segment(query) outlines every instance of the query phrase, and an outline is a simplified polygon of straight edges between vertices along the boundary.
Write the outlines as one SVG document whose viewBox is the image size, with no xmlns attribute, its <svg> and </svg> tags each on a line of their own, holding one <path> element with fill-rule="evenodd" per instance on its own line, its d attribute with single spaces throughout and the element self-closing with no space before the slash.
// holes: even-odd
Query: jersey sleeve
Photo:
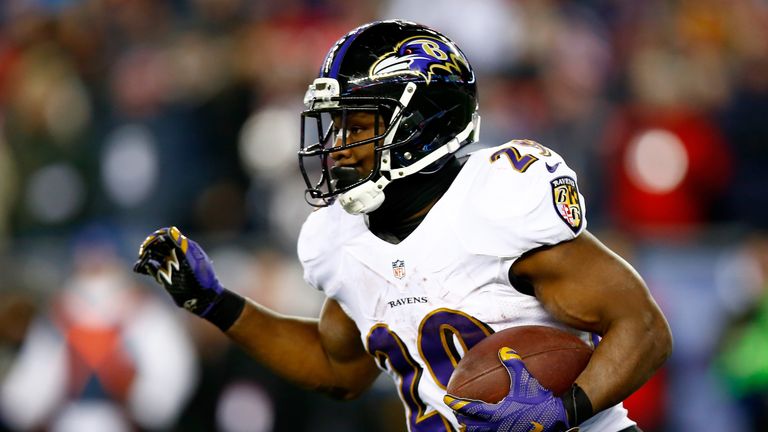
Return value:
<svg viewBox="0 0 768 432">
<path fill-rule="evenodd" d="M 308 284 L 316 289 L 323 291 L 323 280 L 328 280 L 332 257 L 327 251 L 334 246 L 328 244 L 329 239 L 334 239 L 333 233 L 328 230 L 334 230 L 335 225 L 328 222 L 330 218 L 328 207 L 310 213 L 301 228 L 297 243 L 297 254 L 303 268 L 303 277 Z"/>
<path fill-rule="evenodd" d="M 344 275 L 342 271 L 344 259 L 343 244 L 356 236 L 360 236 L 365 227 L 364 222 L 345 212 L 338 204 L 314 211 L 308 217 L 302 226 L 297 243 L 297 253 L 303 268 L 303 278 L 309 285 L 322 292 L 329 298 L 335 299 L 344 312 L 351 317 L 356 316 L 353 304 L 343 295 Z"/>
<path fill-rule="evenodd" d="M 469 249 L 476 253 L 515 259 L 527 251 L 543 246 L 556 244 L 577 237 L 586 227 L 584 199 L 579 192 L 575 173 L 558 154 L 532 141 L 512 141 L 501 146 L 474 153 L 467 163 L 474 173 L 472 183 L 466 192 L 466 208 L 461 214 L 458 230 L 462 232 L 461 239 Z"/>
<path fill-rule="evenodd" d="M 340 268 L 342 264 L 343 250 L 343 245 L 352 238 L 361 235 L 366 228 L 361 217 L 348 214 L 341 206 L 336 203 L 328 207 L 318 209 L 309 215 L 302 226 L 297 243 L 297 253 L 303 268 L 305 281 L 313 287 L 322 291 L 327 295 L 333 297 L 338 286 Z"/>
</svg>

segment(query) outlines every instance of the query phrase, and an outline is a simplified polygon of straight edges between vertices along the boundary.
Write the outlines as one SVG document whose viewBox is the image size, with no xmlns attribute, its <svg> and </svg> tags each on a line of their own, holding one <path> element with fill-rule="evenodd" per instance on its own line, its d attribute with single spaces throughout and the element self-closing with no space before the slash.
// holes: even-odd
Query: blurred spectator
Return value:
<svg viewBox="0 0 768 432">
<path fill-rule="evenodd" d="M 15 174 L 13 166 L 7 146 L 4 141 L 2 135 L 0 138 L 0 251 L 4 250 L 10 242 L 11 232 L 10 221 L 12 205 L 11 205 L 14 200 L 15 188 Z M 0 124 L 0 136 L 2 134 L 2 127 Z"/>
<path fill-rule="evenodd" d="M 682 107 L 666 109 L 659 107 L 636 107 L 621 113 L 615 124 L 614 135 L 609 138 L 616 145 L 605 161 L 605 168 L 609 192 L 610 210 L 614 225 L 624 230 L 640 235 L 656 234 L 662 237 L 669 234 L 683 235 L 702 228 L 710 220 L 715 209 L 714 205 L 720 202 L 732 168 L 726 145 L 717 129 L 712 126 L 712 119 L 704 113 L 698 113 Z"/>
<path fill-rule="evenodd" d="M 76 70 L 69 54 L 49 36 L 50 22 L 36 23 L 37 30 L 28 34 L 23 48 L 8 77 L 14 85 L 7 85 L 8 98 L 3 128 L 17 177 L 19 190 L 16 194 L 12 222 L 15 233 L 25 233 L 44 227 L 56 227 L 67 226 L 82 220 L 87 211 L 87 204 L 93 193 L 95 167 L 90 156 L 87 124 L 90 120 L 92 109 L 86 89 Z M 23 26 L 25 21 L 15 24 Z"/>
<path fill-rule="evenodd" d="M 658 20 L 654 13 L 668 14 L 672 25 L 658 29 L 652 26 L 640 27 L 626 58 L 626 75 L 630 99 L 618 112 L 607 141 L 606 176 L 610 185 L 609 195 L 611 216 L 616 227 L 640 234 L 679 234 L 703 227 L 711 218 L 728 184 L 732 163 L 722 132 L 717 128 L 712 110 L 722 102 L 728 89 L 724 54 L 713 49 L 709 32 L 694 32 L 689 27 L 697 23 L 690 8 L 698 9 L 692 3 L 684 2 L 679 9 L 668 10 L 664 2 L 648 4 L 648 15 L 641 14 L 639 20 Z"/>
<path fill-rule="evenodd" d="M 721 351 L 718 360 L 718 369 L 728 388 L 741 404 L 752 431 L 768 430 L 768 236 L 764 234 L 750 236 L 745 242 L 741 249 L 728 257 L 726 263 L 722 267 L 720 282 L 724 303 L 730 306 L 732 315 L 731 321 L 723 336 Z"/>
<path fill-rule="evenodd" d="M 104 238 L 88 236 L 80 241 L 74 251 L 73 275 L 63 282 L 62 290 L 36 318 L 29 328 L 18 356 L 0 385 L 0 416 L 13 430 L 94 431 L 164 430 L 173 425 L 181 408 L 194 386 L 195 358 L 187 335 L 175 320 L 173 312 L 135 284 L 128 272 L 128 265 L 118 258 L 111 243 L 104 243 Z"/>
<path fill-rule="evenodd" d="M 712 363 L 718 352 L 720 332 L 728 321 L 728 309 L 719 294 L 718 281 L 718 263 L 723 255 L 728 255 L 732 252 L 722 248 L 727 237 L 720 235 L 709 239 L 700 237 L 683 241 L 673 236 L 664 240 L 648 236 L 639 241 L 634 237 L 630 237 L 636 245 L 638 270 L 643 276 L 669 321 L 675 340 L 675 345 L 672 356 L 665 366 L 666 372 L 663 376 L 667 383 L 664 398 L 667 402 L 662 425 L 663 431 L 748 431 L 747 421 L 712 370 Z"/>
<path fill-rule="evenodd" d="M 723 203 L 725 207 L 722 212 L 727 219 L 741 222 L 753 228 L 763 230 L 768 229 L 768 203 L 765 186 L 768 182 L 768 124 L 766 117 L 768 113 L 768 42 L 761 55 L 746 59 L 738 65 L 739 80 L 732 98 L 723 111 L 722 125 L 729 144 L 728 150 L 734 160 L 735 169 L 732 181 L 729 186 L 727 198 Z"/>
<path fill-rule="evenodd" d="M 528 37 L 527 28 L 530 23 L 524 20 L 518 2 L 499 0 L 478 0 L 471 2 L 456 0 L 441 0 L 438 7 L 433 3 L 414 2 L 406 0 L 393 0 L 382 4 L 380 15 L 380 19 L 404 19 L 433 27 L 450 36 L 463 51 L 479 74 L 489 74 L 510 68 L 520 58 Z"/>
<path fill-rule="evenodd" d="M 36 299 L 32 296 L 19 290 L 8 290 L 0 294 L 0 383 L 8 371 L 19 349 L 23 343 L 26 334 L 30 324 L 37 312 L 37 304 Z M 0 425 L 4 424 L 0 415 Z"/>
</svg>

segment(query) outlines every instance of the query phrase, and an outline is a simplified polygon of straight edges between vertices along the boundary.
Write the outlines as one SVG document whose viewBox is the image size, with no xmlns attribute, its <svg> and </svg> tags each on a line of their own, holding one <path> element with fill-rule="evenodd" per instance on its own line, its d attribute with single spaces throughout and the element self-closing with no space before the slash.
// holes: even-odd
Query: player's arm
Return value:
<svg viewBox="0 0 768 432">
<path fill-rule="evenodd" d="M 160 229 L 148 237 L 140 247 L 138 260 L 134 267 L 134 271 L 152 276 L 166 289 L 176 304 L 216 325 L 250 354 L 277 374 L 301 386 L 325 392 L 339 398 L 352 399 L 369 387 L 379 372 L 372 357 L 365 351 L 356 325 L 333 299 L 326 301 L 319 319 L 307 319 L 282 315 L 229 291 L 222 287 L 215 275 L 211 262 L 201 247 L 173 227 Z"/>
<path fill-rule="evenodd" d="M 305 319 L 281 315 L 251 301 L 247 301 L 242 313 L 226 334 L 256 359 L 280 375 L 300 385 L 345 399 L 354 398 L 368 388 L 380 372 L 373 359 L 364 349 L 357 327 L 341 308 L 335 300 L 327 299 L 323 307 L 319 319 Z"/>
<path fill-rule="evenodd" d="M 522 278 L 530 282 L 543 306 L 556 318 L 569 326 L 601 335 L 602 339 L 586 368 L 575 381 L 588 398 L 595 412 L 605 409 L 623 400 L 642 385 L 670 355 L 672 347 L 672 336 L 666 320 L 640 277 L 632 267 L 587 231 L 575 239 L 527 253 L 513 264 L 510 273 L 511 277 Z"/>
</svg>

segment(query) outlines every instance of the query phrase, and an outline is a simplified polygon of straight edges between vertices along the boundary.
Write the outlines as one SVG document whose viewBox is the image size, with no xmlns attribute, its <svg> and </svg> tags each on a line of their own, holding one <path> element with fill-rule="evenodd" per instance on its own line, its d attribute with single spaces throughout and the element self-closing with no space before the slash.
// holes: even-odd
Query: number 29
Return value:
<svg viewBox="0 0 768 432">
<path fill-rule="evenodd" d="M 461 345 L 461 350 L 465 352 L 494 331 L 488 325 L 462 312 L 443 308 L 430 312 L 420 323 L 418 337 L 418 353 L 426 367 L 431 379 L 442 389 L 446 388 L 451 375 L 461 357 L 456 341 Z M 426 413 L 427 407 L 418 394 L 419 382 L 424 378 L 424 370 L 411 354 L 398 335 L 389 329 L 386 324 L 377 324 L 371 328 L 367 338 L 368 351 L 377 361 L 382 368 L 388 368 L 400 377 L 399 393 L 407 408 L 407 416 L 411 432 L 454 431 L 451 423 L 437 411 Z"/>
</svg>

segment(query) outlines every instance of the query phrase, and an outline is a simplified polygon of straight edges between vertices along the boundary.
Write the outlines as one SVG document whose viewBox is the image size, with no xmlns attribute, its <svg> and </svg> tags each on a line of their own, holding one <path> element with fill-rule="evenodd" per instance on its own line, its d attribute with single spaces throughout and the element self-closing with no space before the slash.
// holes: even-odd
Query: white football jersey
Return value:
<svg viewBox="0 0 768 432">
<path fill-rule="evenodd" d="M 562 328 L 571 331 L 591 343 L 590 334 L 566 328 L 551 317 L 534 297 L 520 293 L 510 284 L 508 269 L 524 252 L 576 238 L 585 228 L 584 201 L 577 189 L 576 175 L 556 153 L 532 141 L 520 140 L 472 153 L 450 187 L 417 228 L 398 245 L 383 241 L 370 232 L 363 216 L 348 215 L 337 203 L 312 213 L 302 228 L 298 244 L 298 251 L 307 282 L 338 302 L 359 328 L 363 344 L 382 368 L 394 379 L 406 409 L 407 422 L 410 432 L 458 430 L 454 413 L 442 402 L 446 386 L 457 361 L 466 350 L 490 333 L 514 326 L 538 324 Z M 580 426 L 585 431 L 618 431 L 634 424 L 620 404 L 597 415 Z"/>
</svg>

